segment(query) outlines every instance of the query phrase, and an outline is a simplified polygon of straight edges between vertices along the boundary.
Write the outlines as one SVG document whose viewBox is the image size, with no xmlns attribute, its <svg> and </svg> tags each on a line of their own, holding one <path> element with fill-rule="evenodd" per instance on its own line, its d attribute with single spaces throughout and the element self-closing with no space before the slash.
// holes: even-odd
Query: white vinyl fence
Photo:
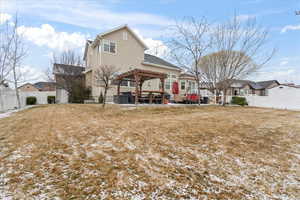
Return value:
<svg viewBox="0 0 300 200">
<path fill-rule="evenodd" d="M 267 96 L 263 96 L 251 95 L 243 96 L 241 97 L 245 97 L 249 106 L 260 107 L 272 108 L 281 109 L 296 110 L 300 110 L 300 88 L 293 87 L 284 85 L 280 85 L 278 86 L 267 90 Z M 232 96 L 227 96 L 227 102 L 231 102 L 231 100 Z"/>
<path fill-rule="evenodd" d="M 250 106 L 263 107 L 273 108 L 284 109 L 296 110 L 300 110 L 300 88 L 291 87 L 287 86 L 279 86 L 268 90 L 268 96 L 246 96 L 247 101 Z"/>
<path fill-rule="evenodd" d="M 0 111 L 6 111 L 8 110 L 17 108 L 18 105 L 16 96 L 15 91 L 11 90 L 8 90 L 4 91 L 0 91 Z M 37 104 L 45 104 L 49 103 L 47 101 L 48 96 L 56 96 L 56 92 L 54 91 L 47 91 L 43 92 L 40 91 L 36 92 L 20 92 L 21 107 L 25 107 L 26 105 L 26 98 L 29 97 L 33 96 L 36 97 L 37 101 Z"/>
</svg>

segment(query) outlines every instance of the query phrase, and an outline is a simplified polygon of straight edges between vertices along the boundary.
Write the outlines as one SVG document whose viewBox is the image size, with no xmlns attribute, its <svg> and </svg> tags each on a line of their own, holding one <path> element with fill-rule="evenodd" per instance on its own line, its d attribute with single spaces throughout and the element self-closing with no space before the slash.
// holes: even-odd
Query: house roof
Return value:
<svg viewBox="0 0 300 200">
<path fill-rule="evenodd" d="M 281 86 L 291 87 L 300 89 L 300 85 L 290 84 L 280 84 L 274 87 L 273 88 Z"/>
<path fill-rule="evenodd" d="M 36 86 L 34 84 L 30 83 L 24 83 L 24 84 L 18 87 L 18 89 L 24 86 L 29 85 L 33 86 L 34 87 L 37 89 L 39 88 L 36 88 Z"/>
<path fill-rule="evenodd" d="M 55 89 L 55 83 L 53 82 L 38 82 L 34 84 L 33 85 L 40 90 L 44 91 L 48 90 L 46 91 L 54 91 Z"/>
<path fill-rule="evenodd" d="M 53 67 L 53 74 L 58 75 L 63 75 L 78 76 L 82 74 L 83 71 L 84 73 L 85 67 L 79 66 L 78 66 L 62 64 L 59 64 L 55 63 Z"/>
<path fill-rule="evenodd" d="M 254 89 L 258 90 L 263 89 L 264 89 L 268 88 L 271 84 L 275 83 L 279 84 L 280 83 L 276 80 L 263 81 L 257 82 L 246 80 L 237 80 L 237 79 L 233 81 L 233 83 L 237 83 L 241 84 L 241 87 L 243 87 L 248 84 L 248 85 Z"/>
<path fill-rule="evenodd" d="M 160 65 L 170 67 L 176 69 L 180 69 L 180 68 L 160 58 L 156 56 L 148 54 L 145 54 L 144 57 L 144 62 L 147 63 L 158 65 Z"/>
<path fill-rule="evenodd" d="M 94 42 L 91 40 L 87 40 L 85 45 L 84 56 L 83 55 L 83 60 L 86 60 L 87 52 L 88 46 Z"/>
<path fill-rule="evenodd" d="M 267 88 L 273 84 L 273 83 L 277 83 L 279 86 L 279 82 L 276 80 L 271 80 L 267 81 L 264 81 L 256 82 L 264 88 Z"/>
<path fill-rule="evenodd" d="M 95 41 L 94 42 L 98 39 L 97 38 L 101 38 L 107 35 L 122 29 L 126 28 L 137 40 L 144 48 L 146 51 L 148 48 L 147 46 L 138 35 L 126 24 L 115 28 L 99 34 L 97 36 Z"/>
</svg>

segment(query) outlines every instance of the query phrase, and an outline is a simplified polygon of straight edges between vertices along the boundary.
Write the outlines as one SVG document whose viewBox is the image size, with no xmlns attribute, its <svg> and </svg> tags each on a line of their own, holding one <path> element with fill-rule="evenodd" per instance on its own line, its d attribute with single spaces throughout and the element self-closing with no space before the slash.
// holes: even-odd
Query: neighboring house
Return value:
<svg viewBox="0 0 300 200">
<path fill-rule="evenodd" d="M 34 85 L 30 83 L 26 83 L 26 84 L 21 85 L 23 86 L 18 87 L 19 91 L 26 92 L 36 92 L 40 90 L 34 86 Z"/>
<path fill-rule="evenodd" d="M 38 82 L 33 85 L 40 91 L 55 91 L 56 89 L 56 83 L 54 82 Z"/>
<path fill-rule="evenodd" d="M 126 25 L 114 29 L 100 34 L 93 41 L 89 40 L 86 43 L 84 54 L 84 59 L 86 67 L 84 72 L 86 81 L 86 87 L 90 87 L 92 97 L 97 100 L 103 88 L 97 85 L 94 77 L 94 73 L 100 65 L 112 65 L 118 68 L 120 74 L 134 69 L 142 69 L 151 71 L 164 73 L 168 75 L 168 77 L 165 81 L 165 91 L 170 94 L 172 94 L 172 85 L 174 81 L 180 81 L 183 90 L 187 90 L 189 84 L 195 89 L 195 81 L 190 79 L 190 77 L 185 77 L 181 75 L 181 69 L 178 67 L 156 56 L 147 54 L 145 52 L 148 48 L 144 42 Z M 145 81 L 142 90 L 159 90 L 161 87 L 161 82 L 157 79 L 152 79 L 154 80 Z M 123 81 L 121 87 L 121 92 L 134 90 L 135 86 L 129 82 Z M 112 87 L 108 92 L 108 101 L 112 101 L 112 96 L 117 94 L 117 87 Z"/>
<path fill-rule="evenodd" d="M 23 84 L 22 86 L 18 87 L 19 91 L 25 92 L 29 92 L 46 91 L 55 91 L 55 83 L 53 82 L 38 82 L 33 84 L 29 83 Z"/>
<path fill-rule="evenodd" d="M 85 70 L 85 68 L 80 66 L 67 65 L 63 64 L 54 64 L 53 71 L 54 77 L 55 75 L 56 89 L 56 102 L 59 103 L 68 103 L 72 97 L 71 92 L 76 86 L 83 88 L 85 87 L 85 77 L 83 73 Z"/>
<path fill-rule="evenodd" d="M 281 84 L 279 82 L 275 80 L 265 81 L 256 82 L 247 80 L 234 80 L 231 86 L 227 92 L 227 95 L 232 96 L 241 96 L 254 95 L 263 96 L 267 95 L 268 91 L 268 89 L 277 86 Z"/>
</svg>

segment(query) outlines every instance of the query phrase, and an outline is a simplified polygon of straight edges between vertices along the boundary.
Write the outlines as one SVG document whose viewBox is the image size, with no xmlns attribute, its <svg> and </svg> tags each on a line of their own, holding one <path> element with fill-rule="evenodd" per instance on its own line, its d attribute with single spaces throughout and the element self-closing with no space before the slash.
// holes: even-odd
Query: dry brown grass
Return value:
<svg viewBox="0 0 300 200">
<path fill-rule="evenodd" d="M 144 108 L 125 110 L 113 105 L 104 111 L 99 105 L 53 105 L 33 108 L 0 120 L 0 196 L 9 195 L 17 199 L 51 199 L 55 198 L 62 199 L 300 199 L 300 167 L 299 163 L 300 151 L 300 112 L 253 108 L 227 107 L 196 107 Z"/>
</svg>

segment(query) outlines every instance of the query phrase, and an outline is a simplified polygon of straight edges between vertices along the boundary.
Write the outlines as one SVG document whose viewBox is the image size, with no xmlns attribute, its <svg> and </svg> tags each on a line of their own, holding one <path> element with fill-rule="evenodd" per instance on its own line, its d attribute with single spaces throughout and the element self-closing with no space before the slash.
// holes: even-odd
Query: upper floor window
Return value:
<svg viewBox="0 0 300 200">
<path fill-rule="evenodd" d="M 112 41 L 104 40 L 103 43 L 103 51 L 106 52 L 112 53 L 116 53 L 116 43 Z"/>
<path fill-rule="evenodd" d="M 123 32 L 123 40 L 127 40 L 128 39 L 128 35 L 127 32 Z"/>
</svg>

